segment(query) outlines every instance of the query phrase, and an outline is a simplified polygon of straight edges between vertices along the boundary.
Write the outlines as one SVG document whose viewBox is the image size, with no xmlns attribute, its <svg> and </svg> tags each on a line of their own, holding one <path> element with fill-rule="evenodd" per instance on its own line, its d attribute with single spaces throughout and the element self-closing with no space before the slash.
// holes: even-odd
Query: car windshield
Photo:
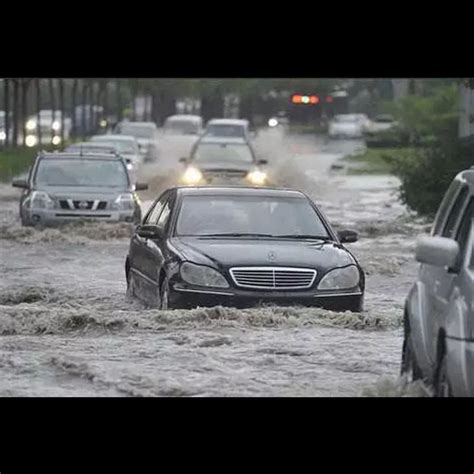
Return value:
<svg viewBox="0 0 474 474">
<path fill-rule="evenodd" d="M 229 144 L 201 143 L 196 149 L 192 157 L 192 161 L 201 162 L 236 161 L 251 163 L 254 161 L 251 151 L 248 145 L 244 144 Z"/>
<path fill-rule="evenodd" d="M 126 135 L 130 135 L 139 138 L 152 139 L 155 131 L 153 127 L 148 126 L 144 125 L 139 125 L 128 123 L 123 123 L 120 127 L 120 133 Z"/>
<path fill-rule="evenodd" d="M 239 125 L 209 124 L 206 129 L 206 134 L 210 136 L 229 137 L 245 137 L 245 130 L 243 126 Z"/>
<path fill-rule="evenodd" d="M 135 144 L 131 141 L 120 140 L 106 139 L 100 139 L 98 138 L 93 140 L 95 141 L 106 144 L 116 149 L 119 153 L 128 154 L 135 154 L 137 151 Z"/>
<path fill-rule="evenodd" d="M 117 161 L 94 159 L 59 159 L 41 159 L 38 166 L 35 176 L 35 184 L 39 185 L 54 186 L 88 186 L 117 187 L 124 188 L 128 187 L 128 181 L 127 172 L 122 162 Z"/>
<path fill-rule="evenodd" d="M 334 117 L 334 121 L 340 123 L 352 123 L 356 122 L 361 119 L 357 117 L 352 115 L 340 115 Z"/>
<path fill-rule="evenodd" d="M 286 197 L 273 197 L 257 195 L 251 196 L 204 196 L 184 196 L 178 217 L 176 229 L 176 235 L 185 236 L 203 236 L 235 234 L 255 236 L 266 236 L 290 238 L 306 237 L 329 238 L 329 234 L 320 218 L 307 199 Z"/>
<path fill-rule="evenodd" d="M 166 122 L 164 129 L 165 133 L 172 134 L 192 135 L 198 134 L 199 130 L 199 126 L 197 122 L 184 120 L 171 120 Z"/>
</svg>

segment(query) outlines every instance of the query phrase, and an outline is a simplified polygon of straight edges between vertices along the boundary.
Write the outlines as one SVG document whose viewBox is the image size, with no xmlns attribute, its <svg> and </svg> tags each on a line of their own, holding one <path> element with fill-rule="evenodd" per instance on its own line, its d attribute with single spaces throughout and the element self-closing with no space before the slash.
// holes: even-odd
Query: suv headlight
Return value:
<svg viewBox="0 0 474 474">
<path fill-rule="evenodd" d="M 196 184 L 201 180 L 203 176 L 201 172 L 196 168 L 192 167 L 188 167 L 185 172 L 183 176 L 183 181 L 187 184 Z"/>
<path fill-rule="evenodd" d="M 120 194 L 115 200 L 112 207 L 116 210 L 126 211 L 130 210 L 134 210 L 135 206 L 135 202 L 132 194 Z"/>
<path fill-rule="evenodd" d="M 61 126 L 61 123 L 60 122 L 55 120 L 52 124 L 52 128 L 55 132 L 56 131 L 60 130 Z"/>
<path fill-rule="evenodd" d="M 51 209 L 55 207 L 55 203 L 53 199 L 45 192 L 41 191 L 33 191 L 30 200 L 30 209 Z"/>
<path fill-rule="evenodd" d="M 258 170 L 251 171 L 253 172 L 248 173 L 247 178 L 252 184 L 257 185 L 261 185 L 265 184 L 267 177 L 266 173 L 262 171 Z"/>
<path fill-rule="evenodd" d="M 229 284 L 222 274 L 212 268 L 205 266 L 193 264 L 189 262 L 184 262 L 180 268 L 180 273 L 183 280 L 188 283 L 193 285 L 210 287 L 221 288 L 228 288 Z"/>
<path fill-rule="evenodd" d="M 318 289 L 323 290 L 336 290 L 349 289 L 354 287 L 358 285 L 359 281 L 359 271 L 356 266 L 352 265 L 344 268 L 335 269 L 327 273 L 321 280 L 318 286 Z"/>
<path fill-rule="evenodd" d="M 29 119 L 26 124 L 26 129 L 30 131 L 35 130 L 37 125 L 35 120 Z"/>
</svg>

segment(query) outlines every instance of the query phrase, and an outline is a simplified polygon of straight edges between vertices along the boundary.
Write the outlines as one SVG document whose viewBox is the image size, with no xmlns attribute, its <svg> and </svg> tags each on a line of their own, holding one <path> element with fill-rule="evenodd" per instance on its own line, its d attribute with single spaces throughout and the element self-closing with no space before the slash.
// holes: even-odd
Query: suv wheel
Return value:
<svg viewBox="0 0 474 474">
<path fill-rule="evenodd" d="M 452 392 L 447 374 L 447 362 L 446 357 L 444 354 L 439 362 L 436 370 L 434 388 L 434 397 L 453 397 Z"/>
</svg>

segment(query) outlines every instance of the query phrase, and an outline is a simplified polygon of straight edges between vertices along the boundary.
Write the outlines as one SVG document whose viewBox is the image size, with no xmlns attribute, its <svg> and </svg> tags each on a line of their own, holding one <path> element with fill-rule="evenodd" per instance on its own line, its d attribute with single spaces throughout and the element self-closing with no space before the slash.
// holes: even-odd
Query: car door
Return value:
<svg viewBox="0 0 474 474">
<path fill-rule="evenodd" d="M 166 240 L 166 235 L 174 201 L 172 193 L 169 193 L 160 213 L 156 220 L 149 223 L 156 225 L 160 230 L 163 238 L 159 239 L 147 239 L 143 248 L 144 254 L 144 272 L 147 278 L 158 284 L 158 277 L 163 266 L 164 262 L 164 247 Z"/>
<path fill-rule="evenodd" d="M 148 278 L 149 268 L 147 272 L 148 263 L 147 261 L 148 255 L 147 249 L 149 240 L 140 236 L 135 232 L 132 238 L 130 247 L 129 258 L 130 267 L 136 273 L 140 280 L 146 279 Z M 148 212 L 142 222 L 142 225 L 156 224 L 163 208 L 169 197 L 169 192 L 166 192 L 157 199 Z"/>
<path fill-rule="evenodd" d="M 426 310 L 424 315 L 428 330 L 428 351 L 432 363 L 436 363 L 436 354 L 439 331 L 444 325 L 449 300 L 457 274 L 453 269 L 447 268 L 424 265 L 425 274 L 426 292 L 428 297 L 425 306 Z M 438 231 L 442 237 L 453 239 L 460 238 L 459 231 L 460 223 L 468 201 L 468 189 L 467 185 L 462 185 L 453 201 L 453 205 L 448 213 L 443 226 Z"/>
</svg>

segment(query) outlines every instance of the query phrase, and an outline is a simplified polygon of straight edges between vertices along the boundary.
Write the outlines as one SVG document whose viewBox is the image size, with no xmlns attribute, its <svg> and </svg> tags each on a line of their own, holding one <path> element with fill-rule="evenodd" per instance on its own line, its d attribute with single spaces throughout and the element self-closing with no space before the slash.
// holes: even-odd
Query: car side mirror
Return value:
<svg viewBox="0 0 474 474">
<path fill-rule="evenodd" d="M 12 182 L 12 186 L 15 187 L 19 188 L 28 189 L 29 187 L 27 181 L 24 179 L 14 179 Z"/>
<path fill-rule="evenodd" d="M 138 191 L 147 190 L 149 187 L 147 183 L 136 183 L 135 186 L 135 190 Z"/>
<path fill-rule="evenodd" d="M 450 269 L 454 267 L 458 258 L 460 250 L 459 245 L 455 240 L 443 237 L 435 236 L 420 236 L 416 243 L 415 256 L 417 261 L 424 264 L 432 265 L 438 267 L 446 267 Z"/>
<path fill-rule="evenodd" d="M 139 225 L 141 226 L 137 227 L 136 231 L 139 236 L 143 238 L 150 239 L 159 240 L 163 238 L 163 229 L 155 225 Z"/>
<path fill-rule="evenodd" d="M 259 159 L 257 162 L 258 165 L 266 165 L 268 164 L 268 160 L 264 159 Z"/>
<path fill-rule="evenodd" d="M 342 230 L 338 232 L 338 238 L 341 243 L 350 243 L 357 242 L 358 240 L 358 236 L 357 232 L 350 230 Z"/>
</svg>

